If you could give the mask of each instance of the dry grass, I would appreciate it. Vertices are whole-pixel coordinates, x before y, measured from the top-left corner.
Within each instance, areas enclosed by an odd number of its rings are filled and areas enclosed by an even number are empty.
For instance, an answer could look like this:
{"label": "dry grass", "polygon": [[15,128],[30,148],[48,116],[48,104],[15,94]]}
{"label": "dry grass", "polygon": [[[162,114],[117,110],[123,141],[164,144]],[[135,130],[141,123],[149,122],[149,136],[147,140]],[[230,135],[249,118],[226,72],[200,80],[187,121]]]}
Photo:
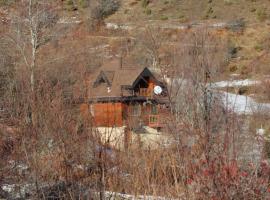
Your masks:
{"label": "dry grass", "polygon": [[[126,0],[122,2],[122,7],[119,12],[115,15],[110,17],[110,20],[115,20],[128,19],[132,21],[151,19],[157,20],[162,19],[179,19],[180,21],[191,20],[215,19],[224,20],[233,20],[237,18],[244,18],[249,21],[260,21],[264,20],[268,18],[267,14],[265,15],[269,9],[269,1],[267,0],[220,0],[215,1],[203,0],[198,1],[196,0],[160,0],[150,1],[149,5],[144,5],[142,0]],[[147,13],[145,9],[151,9],[151,14]],[[263,12],[261,11],[263,8],[267,8]]]}
{"label": "dry grass", "polygon": [[[266,22],[270,19],[269,13],[270,7],[269,0],[218,0],[214,1],[208,0],[203,0],[199,1],[195,0],[184,0],[180,1],[176,0],[164,0],[152,1],[147,5],[142,6],[142,0],[126,0],[122,2],[122,7],[118,12],[107,19],[108,22],[128,23],[141,24],[145,25],[150,23],[159,25],[164,24],[181,24],[181,23],[198,21],[205,22],[210,22],[222,21],[226,22],[233,21],[237,19],[242,19],[246,22],[246,27],[243,33],[226,33],[230,36],[223,39],[229,39],[235,47],[239,49],[235,58],[231,60],[225,70],[224,78],[228,77],[232,73],[236,73],[240,74],[240,78],[245,78],[267,73],[264,67],[258,67],[264,62],[265,58],[256,61],[264,53],[265,47],[265,41],[268,35],[269,27]],[[257,66],[253,68],[254,61],[257,62]],[[149,9],[152,12],[149,14]],[[150,22],[149,20],[155,20]]]}

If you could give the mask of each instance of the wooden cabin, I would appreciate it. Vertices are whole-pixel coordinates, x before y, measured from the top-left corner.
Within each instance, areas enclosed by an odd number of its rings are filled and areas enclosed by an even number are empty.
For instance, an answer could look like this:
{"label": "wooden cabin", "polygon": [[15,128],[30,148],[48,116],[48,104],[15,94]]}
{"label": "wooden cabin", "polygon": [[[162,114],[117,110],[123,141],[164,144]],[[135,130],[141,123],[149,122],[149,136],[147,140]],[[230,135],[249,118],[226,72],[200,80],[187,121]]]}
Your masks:
{"label": "wooden cabin", "polygon": [[[120,60],[114,60],[104,64],[91,75],[89,83],[90,87],[89,88],[88,110],[91,114],[94,125],[98,127],[118,127],[127,126],[133,128],[138,128],[144,126],[148,126],[154,128],[162,128],[164,121],[162,117],[164,112],[166,114],[166,89],[162,83],[154,75],[147,67],[130,66],[124,65]],[[162,92],[155,94],[154,90],[158,87]]]}

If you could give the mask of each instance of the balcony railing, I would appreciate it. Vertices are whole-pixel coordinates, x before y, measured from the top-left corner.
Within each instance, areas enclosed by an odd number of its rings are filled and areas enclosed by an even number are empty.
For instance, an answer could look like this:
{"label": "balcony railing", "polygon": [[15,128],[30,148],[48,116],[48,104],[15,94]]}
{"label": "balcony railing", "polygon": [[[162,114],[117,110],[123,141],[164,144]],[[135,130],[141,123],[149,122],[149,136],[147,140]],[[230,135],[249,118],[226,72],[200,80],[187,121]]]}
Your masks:
{"label": "balcony railing", "polygon": [[153,95],[153,91],[151,89],[145,88],[140,88],[139,92],[139,96],[150,97],[154,96]]}

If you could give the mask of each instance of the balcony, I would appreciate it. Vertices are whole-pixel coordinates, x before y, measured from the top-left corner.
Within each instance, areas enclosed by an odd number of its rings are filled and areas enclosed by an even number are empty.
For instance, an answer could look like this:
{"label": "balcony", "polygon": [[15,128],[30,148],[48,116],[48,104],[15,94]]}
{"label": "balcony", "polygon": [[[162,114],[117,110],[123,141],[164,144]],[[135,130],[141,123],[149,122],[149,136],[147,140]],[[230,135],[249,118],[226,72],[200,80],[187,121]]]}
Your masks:
{"label": "balcony", "polygon": [[148,88],[140,88],[139,91],[140,92],[136,95],[147,97],[153,97],[153,90],[152,90]]}

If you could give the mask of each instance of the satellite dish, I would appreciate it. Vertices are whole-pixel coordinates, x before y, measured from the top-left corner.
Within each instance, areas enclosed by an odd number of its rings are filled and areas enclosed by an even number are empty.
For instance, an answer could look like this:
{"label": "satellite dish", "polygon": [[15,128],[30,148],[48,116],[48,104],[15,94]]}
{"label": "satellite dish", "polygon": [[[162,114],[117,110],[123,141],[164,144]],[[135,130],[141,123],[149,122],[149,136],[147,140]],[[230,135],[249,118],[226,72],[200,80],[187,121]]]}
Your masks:
{"label": "satellite dish", "polygon": [[160,95],[162,92],[162,88],[159,86],[155,86],[154,88],[154,92],[156,95]]}

